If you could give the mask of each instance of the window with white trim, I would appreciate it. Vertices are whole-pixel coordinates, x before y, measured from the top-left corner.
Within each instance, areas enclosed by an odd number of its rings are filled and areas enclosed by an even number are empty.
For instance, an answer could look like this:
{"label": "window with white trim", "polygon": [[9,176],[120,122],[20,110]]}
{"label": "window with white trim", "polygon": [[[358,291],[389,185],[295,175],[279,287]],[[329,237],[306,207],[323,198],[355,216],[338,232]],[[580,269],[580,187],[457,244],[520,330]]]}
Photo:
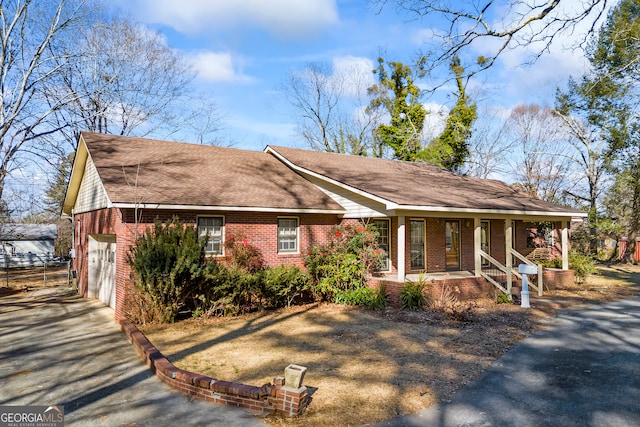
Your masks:
{"label": "window with white trim", "polygon": [[197,221],[198,235],[202,238],[209,236],[205,248],[205,253],[209,255],[222,255],[223,241],[224,217],[198,217]]}
{"label": "window with white trim", "polygon": [[384,251],[384,256],[379,267],[379,271],[389,271],[391,266],[389,257],[390,255],[390,223],[389,219],[374,219],[373,224],[378,232],[378,247]]}
{"label": "window with white trim", "polygon": [[298,249],[298,233],[299,223],[298,218],[278,218],[278,253],[297,253]]}

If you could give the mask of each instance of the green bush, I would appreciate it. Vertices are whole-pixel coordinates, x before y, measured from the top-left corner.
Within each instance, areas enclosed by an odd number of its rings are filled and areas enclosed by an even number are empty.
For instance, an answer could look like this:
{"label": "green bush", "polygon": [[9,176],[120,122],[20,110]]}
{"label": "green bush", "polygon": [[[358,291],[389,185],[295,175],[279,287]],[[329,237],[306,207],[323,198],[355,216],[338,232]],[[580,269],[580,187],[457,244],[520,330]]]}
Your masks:
{"label": "green bush", "polygon": [[[574,270],[576,279],[576,282],[584,282],[589,275],[593,274],[596,270],[595,266],[596,262],[592,256],[588,255],[584,255],[574,251],[569,253],[569,269]],[[562,268],[562,259],[558,257],[548,260],[540,262],[541,265],[548,268]]]}
{"label": "green bush", "polygon": [[497,297],[497,303],[500,304],[504,304],[511,303],[512,301],[509,295],[510,294],[508,294],[504,292],[500,292]]}
{"label": "green bush", "polygon": [[147,229],[144,235],[137,240],[135,245],[127,255],[126,259],[135,275],[134,285],[137,290],[147,295],[144,299],[145,304],[153,305],[146,312],[155,314],[144,321],[174,322],[179,312],[187,303],[197,290],[194,285],[204,280],[206,263],[204,250],[206,242],[198,238],[197,230],[193,227],[185,226],[175,218],[163,224],[157,220],[152,229]]}
{"label": "green bush", "polygon": [[425,285],[422,280],[417,282],[408,282],[404,284],[400,294],[400,297],[402,308],[409,309],[416,309],[418,310],[424,307],[424,292]]}
{"label": "green bush", "polygon": [[592,274],[596,272],[595,264],[595,260],[591,256],[580,254],[576,252],[569,252],[569,268],[575,271],[576,282],[582,282],[586,281],[587,277]]}
{"label": "green bush", "polygon": [[355,291],[357,295],[366,286],[367,276],[379,265],[384,254],[378,247],[377,242],[378,235],[373,226],[344,224],[333,228],[328,237],[328,244],[311,247],[305,258],[305,264],[320,294],[327,299],[334,299],[341,291]]}
{"label": "green bush", "polygon": [[310,277],[308,273],[296,266],[282,265],[265,269],[261,274],[262,294],[266,306],[276,308],[285,306],[290,307],[297,299],[301,299],[305,293],[309,293],[310,287]]}
{"label": "green bush", "polygon": [[367,305],[367,308],[374,310],[380,310],[385,309],[388,305],[388,299],[386,293],[386,287],[383,283],[379,285],[378,289],[374,289],[372,298]]}
{"label": "green bush", "polygon": [[366,287],[344,290],[340,290],[335,294],[334,301],[335,303],[345,305],[353,305],[364,306],[370,309],[377,310],[384,309],[388,304],[384,285],[382,285],[377,289]]}
{"label": "green bush", "polygon": [[224,245],[225,247],[225,258],[228,265],[233,268],[237,268],[245,271],[249,273],[255,273],[264,269],[265,265],[263,256],[260,250],[255,246],[249,243],[248,239],[242,236],[235,235],[231,235],[226,238]]}
{"label": "green bush", "polygon": [[546,260],[536,261],[536,262],[545,267],[550,268],[562,268],[562,258],[557,257],[550,259]]}

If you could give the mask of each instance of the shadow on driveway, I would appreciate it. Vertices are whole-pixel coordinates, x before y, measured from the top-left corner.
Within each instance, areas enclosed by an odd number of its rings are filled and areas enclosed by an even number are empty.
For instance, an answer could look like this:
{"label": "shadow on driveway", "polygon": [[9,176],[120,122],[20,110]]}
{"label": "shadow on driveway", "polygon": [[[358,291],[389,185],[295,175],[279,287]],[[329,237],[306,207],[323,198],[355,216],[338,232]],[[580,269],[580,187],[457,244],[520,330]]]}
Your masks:
{"label": "shadow on driveway", "polygon": [[187,419],[189,425],[265,426],[260,420],[244,410],[191,399],[169,388],[158,380],[138,358],[134,350],[121,333],[113,318],[113,311],[99,302],[78,297],[66,287],[53,287],[22,294],[0,296],[0,405],[64,405],[66,426],[98,425],[109,426],[133,425],[138,426],[169,426],[184,425]]}
{"label": "shadow on driveway", "polygon": [[378,426],[448,426],[594,426],[640,426],[640,297],[603,305],[563,310],[551,327],[527,338],[493,364],[478,381],[455,394],[451,401],[428,408],[416,414],[383,422]]}

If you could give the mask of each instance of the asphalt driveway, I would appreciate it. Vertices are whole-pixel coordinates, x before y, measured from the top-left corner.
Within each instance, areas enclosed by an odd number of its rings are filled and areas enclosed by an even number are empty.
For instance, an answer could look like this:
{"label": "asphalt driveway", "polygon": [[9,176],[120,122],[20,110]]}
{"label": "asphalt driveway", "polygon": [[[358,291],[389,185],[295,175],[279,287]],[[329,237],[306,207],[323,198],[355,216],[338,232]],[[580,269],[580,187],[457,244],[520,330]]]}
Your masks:
{"label": "asphalt driveway", "polygon": [[477,382],[457,392],[450,402],[433,406],[413,415],[394,419],[380,424],[380,426],[435,426],[439,427],[468,426],[517,426],[521,427],[562,426],[624,427],[640,425],[640,297],[597,306],[579,307],[563,310],[550,327],[527,338],[493,364]]}
{"label": "asphalt driveway", "polygon": [[161,383],[137,357],[134,350],[121,333],[113,318],[113,312],[101,303],[80,298],[65,287],[39,289],[28,293],[0,297],[0,405],[34,405],[39,406],[64,405],[66,426],[157,426],[202,425],[265,426],[263,422],[244,410],[190,399]]}

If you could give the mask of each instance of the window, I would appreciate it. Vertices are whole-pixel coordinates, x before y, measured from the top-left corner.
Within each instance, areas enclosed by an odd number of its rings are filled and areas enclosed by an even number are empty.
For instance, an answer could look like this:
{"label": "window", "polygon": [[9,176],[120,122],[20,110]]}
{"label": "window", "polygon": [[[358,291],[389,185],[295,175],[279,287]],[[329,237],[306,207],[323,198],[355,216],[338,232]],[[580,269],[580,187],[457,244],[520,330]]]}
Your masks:
{"label": "window", "polygon": [[296,253],[298,250],[298,218],[278,218],[278,253]]}
{"label": "window", "polygon": [[380,271],[390,271],[390,264],[389,260],[390,252],[390,228],[388,219],[374,219],[373,224],[378,232],[378,247],[385,252],[383,259],[381,261]]}
{"label": "window", "polygon": [[411,220],[410,223],[410,266],[411,270],[425,270],[425,220]]}
{"label": "window", "polygon": [[222,255],[222,249],[224,220],[223,217],[199,217],[197,221],[198,223],[198,233],[199,237],[203,238],[208,235],[208,240],[205,249],[205,253],[211,255]]}
{"label": "window", "polygon": [[[490,225],[489,221],[480,221],[481,235],[481,250],[490,255]],[[489,261],[482,257],[482,265],[485,266],[489,265]]]}

